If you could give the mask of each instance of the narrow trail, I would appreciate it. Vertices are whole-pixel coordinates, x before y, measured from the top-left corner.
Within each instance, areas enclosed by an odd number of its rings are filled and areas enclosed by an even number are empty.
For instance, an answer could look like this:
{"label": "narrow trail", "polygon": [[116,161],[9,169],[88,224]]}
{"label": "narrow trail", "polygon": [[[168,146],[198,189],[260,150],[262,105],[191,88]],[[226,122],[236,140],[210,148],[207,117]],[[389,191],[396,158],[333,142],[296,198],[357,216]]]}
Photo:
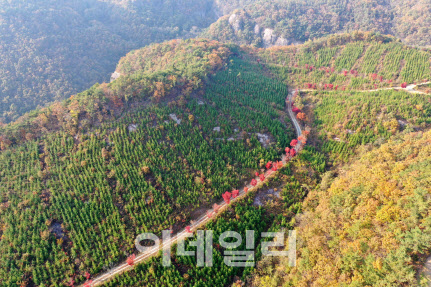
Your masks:
{"label": "narrow trail", "polygon": [[[426,82],[418,84],[413,84],[409,85],[405,88],[399,87],[393,87],[377,89],[365,90],[349,90],[347,91],[360,92],[375,92],[387,90],[402,90],[412,94],[419,94],[430,95],[426,93],[421,91],[416,90],[414,89],[420,86],[431,84],[431,81],[427,81],[429,82]],[[309,92],[316,91],[318,90],[312,89],[298,89],[299,92]]]}
{"label": "narrow trail", "polygon": [[[185,239],[188,234],[186,230],[184,230],[171,237],[170,241],[162,242],[159,247],[155,247],[149,251],[145,253],[137,255],[134,261],[134,264],[139,264],[152,257],[155,256],[166,247],[171,245],[182,239]],[[92,280],[92,284],[87,286],[99,286],[108,281],[115,276],[120,274],[126,271],[133,270],[134,267],[127,264],[127,262],[124,262],[114,268],[96,277]],[[431,84],[431,81],[415,85],[414,84],[410,85],[405,88],[400,87],[396,87],[368,90],[350,90],[357,92],[374,92],[386,90],[403,90],[409,93],[416,94],[427,94],[423,92],[415,90],[416,87],[424,85]],[[297,120],[295,115],[290,107],[294,94],[294,89],[289,94],[286,100],[286,106],[290,118],[295,129],[295,132],[298,137],[302,135],[302,130]],[[196,220],[190,226],[191,231],[194,231],[201,227],[211,220],[205,212]],[[250,192],[261,187],[262,182],[258,176],[254,179],[259,183],[254,187],[250,185],[251,184],[242,187],[238,197],[230,201],[234,202],[245,196],[244,187],[248,187]],[[276,173],[270,170],[265,173],[265,181],[274,177]],[[224,201],[218,203],[221,212],[228,206]],[[317,91],[312,89],[297,89],[298,92],[306,92]],[[288,159],[284,154],[281,159],[284,166],[287,163]],[[295,149],[299,151],[302,142],[299,142]],[[85,286],[83,284],[79,286]]]}
{"label": "narrow trail", "polygon": [[[159,247],[155,247],[145,253],[140,254],[135,257],[134,262],[135,265],[141,263],[150,258],[157,255],[160,251],[182,239],[185,239],[188,234],[187,230],[184,230],[172,236],[170,240],[161,243]],[[126,271],[133,270],[133,266],[128,265],[127,262],[123,262],[112,269],[95,277],[92,281],[91,285],[86,286],[99,286],[113,278],[113,277]],[[232,203],[248,195],[244,192],[244,188],[247,187],[249,192],[258,189],[266,181],[274,177],[278,173],[271,170],[265,171],[265,180],[261,181],[259,177],[253,178],[257,181],[257,185],[254,187],[250,184],[242,187],[240,190],[239,196],[231,200]],[[290,91],[286,100],[286,106],[288,113],[296,132],[297,137],[302,136],[302,130],[298,122],[294,113],[292,112],[291,105],[295,90]],[[189,226],[191,231],[195,231],[204,225],[212,219],[205,212]],[[217,204],[220,206],[219,213],[226,209],[228,205],[223,200]],[[284,153],[281,162],[285,165],[289,159]],[[295,148],[298,152],[301,148],[302,142],[298,142],[298,144]],[[81,285],[79,286],[84,286],[85,283]]]}
{"label": "narrow trail", "polygon": [[422,269],[420,273],[419,271],[419,275],[421,275],[421,274],[428,280],[427,285],[427,286],[431,287],[431,257],[428,257],[426,260],[425,264]]}

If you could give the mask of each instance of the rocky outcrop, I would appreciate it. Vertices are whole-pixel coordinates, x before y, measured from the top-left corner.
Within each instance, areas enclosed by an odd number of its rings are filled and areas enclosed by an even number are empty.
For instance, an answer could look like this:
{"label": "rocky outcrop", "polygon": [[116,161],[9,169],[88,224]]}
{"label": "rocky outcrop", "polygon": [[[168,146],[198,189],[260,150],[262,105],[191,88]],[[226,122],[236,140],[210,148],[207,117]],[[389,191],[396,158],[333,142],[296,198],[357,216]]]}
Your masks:
{"label": "rocky outcrop", "polygon": [[112,82],[120,77],[121,75],[119,72],[115,71],[111,76],[110,82]]}
{"label": "rocky outcrop", "polygon": [[240,17],[235,13],[233,13],[229,18],[229,23],[234,30],[236,32],[237,32],[242,29],[243,23]]}
{"label": "rocky outcrop", "polygon": [[293,44],[295,45],[301,43],[293,39],[287,39],[281,36],[279,36],[275,33],[273,29],[267,28],[266,28],[263,33],[262,40],[263,38],[263,45],[265,48],[275,46],[285,46]]}
{"label": "rocky outcrop", "polygon": [[255,35],[260,35],[261,32],[260,27],[257,23],[254,28],[254,31]]}
{"label": "rocky outcrop", "polygon": [[275,46],[285,46],[289,44],[288,40],[286,38],[282,37],[278,37],[275,43]]}
{"label": "rocky outcrop", "polygon": [[236,9],[230,14],[223,17],[216,23],[219,25],[212,25],[204,36],[213,39],[221,41],[230,41],[242,45],[242,44],[251,45],[258,47],[286,46],[292,44],[299,44],[295,39],[291,39],[278,33],[272,28],[268,28],[262,27],[263,23],[255,20],[248,12],[242,9]]}
{"label": "rocky outcrop", "polygon": [[274,34],[272,29],[266,28],[263,33],[263,38],[262,36],[264,46],[267,47],[271,47],[274,42],[275,35]]}

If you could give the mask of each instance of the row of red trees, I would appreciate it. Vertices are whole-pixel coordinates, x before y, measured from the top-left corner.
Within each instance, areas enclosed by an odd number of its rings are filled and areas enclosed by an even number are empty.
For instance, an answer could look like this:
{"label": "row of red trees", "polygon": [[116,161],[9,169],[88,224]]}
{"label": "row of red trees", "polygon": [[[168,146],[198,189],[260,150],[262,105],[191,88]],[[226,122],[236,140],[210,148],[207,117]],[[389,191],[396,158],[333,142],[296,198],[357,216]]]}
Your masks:
{"label": "row of red trees", "polygon": [[325,84],[324,87],[325,90],[338,90],[338,85],[334,86],[333,84]]}
{"label": "row of red trees", "polygon": [[[374,73],[369,76],[371,77],[373,81],[377,81],[377,80],[381,83],[385,82],[383,76]],[[357,70],[351,69],[350,71],[346,70],[343,70],[342,74],[346,77],[347,77],[349,73],[354,76],[356,77],[360,74]],[[327,72],[325,73],[334,73],[336,68],[332,67],[322,67],[318,70],[325,71]],[[328,89],[332,90],[333,89],[337,90],[338,89],[338,85],[334,87],[332,84],[325,84],[324,89]],[[308,89],[317,89],[317,84],[307,83],[305,84]],[[303,67],[307,70],[311,71],[315,70],[315,67],[311,65],[307,64]],[[407,87],[407,83],[402,83],[400,87],[405,88]],[[391,80],[386,81],[390,84],[394,81],[392,80]],[[298,67],[297,63],[294,67]],[[345,90],[344,86],[342,90]]]}
{"label": "row of red trees", "polygon": [[[378,82],[382,83],[385,81],[383,76],[374,73],[369,75],[373,81],[380,81]],[[350,74],[356,77],[360,74],[357,70],[351,69],[350,71],[348,70],[343,70],[342,74],[346,77]],[[338,90],[338,85],[334,86],[333,84],[325,84],[324,86],[324,90]],[[318,70],[325,71],[328,73],[334,73],[335,71],[334,67],[322,67]],[[308,89],[318,89],[317,84],[313,83],[305,83],[305,87]],[[305,63],[305,69],[311,71],[315,69],[314,66],[309,65]],[[401,88],[405,89],[406,88],[408,84],[405,82],[401,84]],[[389,85],[390,84],[394,81],[392,80],[388,80],[386,81]],[[345,87],[342,87],[341,90],[345,91]],[[375,88],[377,88],[377,84],[374,84]],[[296,68],[299,65],[295,65]]]}
{"label": "row of red trees", "polygon": [[[306,143],[306,139],[302,136],[298,137],[298,139],[291,140],[290,147],[285,147],[286,156],[289,158],[295,157],[297,153],[296,149],[299,144],[303,145]],[[239,196],[240,190],[236,189],[231,192],[227,191],[221,195],[226,204],[230,204],[231,200]],[[270,173],[276,171],[283,166],[283,163],[279,161],[275,162],[270,161],[266,163],[265,167]],[[212,211],[207,211],[206,216],[210,218],[219,211],[220,207],[218,204],[214,204]],[[127,264],[130,266],[134,266],[135,255],[131,255],[127,260]],[[262,182],[266,180],[265,173],[260,174],[258,171],[255,174]],[[292,105],[292,110],[297,113],[301,112],[301,110],[295,107],[293,102]],[[257,185],[257,181],[254,177],[250,183],[253,187]],[[190,226],[186,226],[185,231],[189,233],[193,233]],[[248,193],[249,189],[248,187],[244,187],[244,193]],[[86,281],[90,284],[91,284],[91,281]]]}
{"label": "row of red trees", "polygon": [[[292,140],[290,144],[292,148],[286,147],[285,152],[286,150],[286,156],[290,157],[294,157],[297,153],[295,149],[299,142],[300,143],[304,145],[305,141],[304,137],[300,137],[297,139]],[[233,199],[239,196],[239,190],[233,190],[232,192],[226,191],[222,196],[223,199],[226,204],[230,204],[231,199]],[[273,162],[269,161],[265,166],[266,169],[271,172],[275,172],[276,171],[283,166],[283,162]],[[258,179],[263,182],[266,178],[265,173],[259,174],[261,173],[257,172],[256,171],[255,176],[260,178]],[[252,178],[251,183],[252,187],[257,185],[257,180]],[[247,193],[248,191],[248,187],[244,187],[244,192]],[[212,213],[207,213],[207,215],[210,214],[212,215]]]}
{"label": "row of red trees", "polygon": [[[344,86],[340,88],[339,85],[328,84],[324,84],[323,89],[326,90],[336,90],[340,89],[340,90],[344,91],[347,89]],[[317,90],[318,88],[317,84],[313,83],[306,83],[305,86],[308,89],[312,89]]]}
{"label": "row of red trees", "polygon": [[[291,158],[296,156],[297,152],[295,148],[300,144],[304,145],[306,141],[305,137],[301,136],[291,141],[290,146],[285,148],[286,156]],[[226,191],[222,196],[226,204],[230,204],[231,200],[239,196],[239,190],[237,189],[230,192]],[[279,161],[275,162],[269,161],[264,167],[271,172],[276,171],[283,166],[283,163]],[[213,214],[218,212],[221,207],[217,204],[213,204],[213,211],[207,211],[207,217],[210,218],[214,215]],[[129,256],[126,261],[129,266],[133,266],[135,263],[136,255],[134,254]],[[85,275],[87,279],[83,287],[90,287],[92,283],[92,280],[90,280],[91,275],[87,271]],[[254,173],[262,182],[266,179],[265,177],[265,173],[259,174],[259,172]],[[193,233],[190,226],[186,226],[185,229],[187,233]],[[257,185],[257,180],[252,178],[251,183],[252,187]],[[71,279],[69,286],[73,286],[75,282]],[[244,187],[244,192],[247,193],[249,189],[248,187]]]}

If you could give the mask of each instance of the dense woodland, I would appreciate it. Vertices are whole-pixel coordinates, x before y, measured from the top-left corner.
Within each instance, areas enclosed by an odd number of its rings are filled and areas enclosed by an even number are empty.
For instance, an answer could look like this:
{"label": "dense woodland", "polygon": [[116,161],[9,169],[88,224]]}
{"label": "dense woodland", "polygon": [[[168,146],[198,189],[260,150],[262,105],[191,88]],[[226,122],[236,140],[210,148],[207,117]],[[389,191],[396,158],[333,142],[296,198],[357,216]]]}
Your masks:
{"label": "dense woodland", "polygon": [[[221,18],[215,23],[210,26],[204,34],[207,37],[221,41],[232,41],[238,43],[260,46],[284,45],[301,42],[335,33],[346,32],[351,32],[356,30],[380,32],[382,34],[391,34],[401,39],[407,44],[414,46],[431,46],[429,37],[431,4],[426,0],[411,0],[407,1],[397,0],[365,1],[313,0],[308,1],[292,0],[259,0],[257,1],[232,1],[226,6],[231,8],[233,3],[238,3],[237,8],[241,8]],[[268,28],[272,31],[264,31]]]}
{"label": "dense woodland", "polygon": [[[381,39],[379,44],[370,44],[362,36],[354,43],[344,43],[340,46],[333,46],[346,38],[339,36],[313,42],[304,47],[260,50],[260,59],[269,65],[274,74],[293,85],[297,85],[306,91],[296,93],[295,105],[305,113],[314,138],[308,141],[326,156],[330,170],[322,175],[321,182],[310,191],[303,205],[303,214],[296,216],[296,230],[300,234],[297,267],[288,267],[287,260],[263,258],[250,280],[252,286],[420,286],[426,286],[426,280],[420,272],[422,264],[431,248],[428,224],[429,216],[429,141],[430,112],[431,95],[409,93],[398,90],[366,91],[394,86],[399,87],[405,81],[411,83],[429,79],[430,65],[428,52],[403,47],[398,43]],[[429,84],[417,88],[427,93]],[[360,79],[361,85],[353,85],[355,79]]]}
{"label": "dense woodland", "polygon": [[[1,260],[0,283],[6,286],[60,286],[70,281],[83,282],[86,273],[96,274],[125,259],[134,251],[134,239],[137,234],[148,231],[157,233],[170,228],[176,231],[189,224],[193,209],[208,206],[220,201],[222,193],[247,181],[269,161],[278,159],[294,137],[284,105],[288,89],[281,81],[265,76],[262,66],[242,60],[234,56],[227,60],[231,50],[214,42],[189,40],[163,44],[163,49],[173,49],[172,63],[181,71],[181,67],[176,59],[187,56],[183,53],[199,53],[189,73],[175,74],[162,69],[173,65],[146,70],[137,70],[105,86],[97,86],[63,103],[73,125],[59,126],[63,115],[58,116],[51,106],[36,117],[46,131],[37,136],[27,136],[20,142],[3,139],[0,156],[2,184],[0,188],[1,200],[1,234],[0,248]],[[155,87],[163,87],[164,80],[177,82],[175,97],[152,88],[153,78],[161,80]],[[97,120],[100,109],[88,110],[105,102],[113,104],[101,108],[112,108],[104,120]],[[205,85],[188,85],[197,76],[205,80]],[[125,88],[136,89],[127,100]],[[266,135],[267,139],[260,138],[259,133]],[[148,51],[158,50],[151,46]],[[220,61],[210,62],[217,57]]]}
{"label": "dense woodland", "polygon": [[[229,286],[244,286],[253,272],[255,267],[235,268],[226,266],[224,262],[224,251],[229,250],[246,250],[245,240],[236,248],[225,248],[219,245],[219,235],[225,231],[235,230],[245,238],[246,230],[255,230],[255,256],[248,262],[257,262],[262,258],[261,251],[261,245],[262,241],[261,232],[273,232],[278,231],[282,228],[292,228],[290,220],[301,210],[301,202],[306,193],[298,178],[304,179],[304,175],[298,172],[299,167],[312,163],[325,164],[324,160],[315,150],[307,150],[305,154],[291,162],[285,167],[278,171],[277,177],[273,179],[271,183],[250,194],[245,198],[233,204],[225,211],[212,219],[203,229],[214,231],[213,257],[213,267],[197,268],[196,257],[176,256],[176,246],[173,246],[171,259],[173,264],[170,268],[162,267],[162,258],[158,257],[141,264],[137,264],[131,272],[118,276],[102,286]],[[270,204],[263,206],[256,205],[256,199],[259,193],[270,188],[276,189],[280,185],[284,186],[280,191],[280,200],[269,199]],[[319,171],[311,167],[306,172],[318,177]],[[276,215],[274,209],[282,210],[282,214]],[[188,250],[196,251],[196,248],[188,246]],[[196,241],[196,235],[189,240]],[[308,183],[312,183],[312,176]]]}
{"label": "dense woodland", "polygon": [[356,32],[349,34],[343,34],[335,35],[309,42],[303,45],[283,47],[274,47],[266,49],[249,49],[270,67],[273,72],[288,83],[300,89],[319,90],[372,90],[393,87],[400,87],[414,83],[420,84],[431,80],[431,52],[405,46],[400,43],[393,38],[369,32]]}
{"label": "dense woodland", "polygon": [[304,203],[304,214],[297,217],[298,226],[297,231],[301,236],[296,267],[290,268],[284,260],[267,260],[261,266],[254,279],[254,286],[347,286],[427,286],[425,278],[417,275],[416,267],[423,264],[424,254],[429,254],[431,247],[430,215],[429,211],[430,201],[431,156],[430,152],[431,132],[406,132],[393,137],[388,142],[373,150],[372,146],[364,146],[355,160],[335,174],[332,170],[324,175],[320,185],[310,193]]}
{"label": "dense woodland", "polygon": [[[66,98],[99,83],[107,81],[114,70],[119,58],[129,51],[154,43],[176,38],[187,38],[199,35],[206,38],[240,44],[252,44],[258,47],[298,43],[334,33],[359,30],[395,35],[409,45],[426,47],[431,44],[429,40],[431,7],[427,0],[352,1],[326,0],[301,1],[297,0],[192,0],[134,1],[126,0],[56,1],[49,0],[25,1],[20,0],[8,1],[2,0],[0,4],[0,53],[2,60],[0,67],[0,125],[15,120],[26,112]],[[234,9],[242,9],[235,12],[236,17],[231,18]],[[267,28],[272,30],[265,34]]]}
{"label": "dense woodland", "polygon": [[49,0],[25,1],[20,0],[8,1],[1,0],[0,5],[0,53],[2,61],[0,68],[0,122],[8,123],[24,113],[51,102],[62,100],[71,95],[84,90],[99,82],[108,81],[120,57],[132,50],[153,43],[176,38],[196,36],[200,29],[206,27],[217,19],[213,1],[193,0],[173,1],[169,0],[157,1],[116,1],[108,0],[55,1]]}
{"label": "dense woodland", "polygon": [[[318,286],[339,285],[369,286],[377,282],[382,286],[403,286],[416,284],[415,274],[431,247],[429,232],[429,179],[431,95],[413,94],[403,90],[370,90],[404,86],[430,80],[430,51],[405,46],[393,37],[371,32],[356,32],[310,41],[303,45],[265,49],[201,39],[173,40],[132,51],[121,59],[116,68],[121,76],[113,82],[94,85],[89,89],[43,108],[32,111],[0,128],[0,286],[74,286],[136,255],[134,240],[137,234],[171,229],[173,233],[183,230],[200,211],[210,209],[226,192],[243,186],[294,145],[295,137],[287,109],[293,110],[308,136],[305,148],[261,188],[228,208],[204,228],[216,230],[216,237],[225,230],[277,231],[283,228],[296,228],[301,237],[296,268],[288,268],[286,262],[257,256],[257,268],[229,268],[222,263],[223,248],[213,245],[216,263],[214,268],[197,268],[194,259],[173,255],[173,268],[162,268],[159,257],[135,266],[134,270],[116,277],[105,286],[221,286],[246,284],[260,286]],[[139,4],[133,1],[97,1],[97,5],[114,6],[121,17],[132,11],[153,11],[162,4],[151,1]],[[161,10],[178,16],[166,22],[150,13],[145,19],[161,29],[184,22],[180,12]],[[250,1],[217,1],[229,12],[237,5],[250,5]],[[281,191],[263,204],[256,204],[256,199],[270,189]],[[304,90],[295,92],[294,104],[286,105],[287,85]],[[165,37],[177,37],[194,29],[187,26]],[[426,93],[430,84],[416,88]],[[31,12],[36,6],[22,2]],[[204,26],[205,16],[201,15],[202,22],[192,24]],[[69,85],[58,82],[66,90]]]}
{"label": "dense woodland", "polygon": [[[142,104],[157,103],[181,95],[180,103],[184,104],[186,98],[194,91],[202,87],[202,81],[208,74],[213,73],[219,69],[224,67],[231,52],[229,48],[215,41],[197,40],[190,40],[180,41],[174,40],[162,45],[155,45],[145,48],[143,54],[158,49],[157,46],[162,46],[165,53],[169,54],[170,58],[156,70],[144,67],[120,78],[112,83],[97,84],[85,91],[48,107],[28,113],[15,122],[11,123],[0,128],[0,139],[1,149],[27,141],[28,139],[37,138],[55,130],[62,130],[73,136],[78,136],[94,126],[97,126],[106,121],[119,117],[126,111]],[[190,61],[179,62],[178,59],[186,59]],[[127,61],[122,61],[123,65],[128,66]],[[195,54],[191,58],[188,53]],[[131,61],[136,58],[130,57]],[[130,54],[135,55],[136,51]],[[174,69],[175,63],[178,63]]]}
{"label": "dense woodland", "polygon": [[[360,34],[349,37],[333,37],[314,42],[303,47],[257,50],[246,48],[250,55],[242,54],[248,61],[263,68],[264,72],[292,84],[309,82],[320,77],[313,74],[314,69],[324,68],[316,88],[311,87],[307,92],[296,93],[295,106],[304,113],[303,124],[311,127],[310,146],[300,153],[297,161],[288,166],[286,173],[295,175],[282,183],[283,189],[281,210],[272,204],[267,206],[276,216],[267,221],[265,229],[297,226],[300,236],[299,259],[297,268],[287,268],[287,261],[262,257],[256,267],[249,270],[239,269],[234,272],[221,264],[212,269],[196,268],[195,261],[181,257],[172,256],[176,264],[170,269],[161,269],[159,258],[136,266],[133,272],[119,276],[106,286],[139,286],[143,284],[158,286],[197,286],[226,285],[226,279],[235,286],[246,284],[257,286],[321,286],[351,284],[368,287],[376,282],[382,286],[413,286],[425,281],[416,275],[423,259],[431,247],[426,227],[429,205],[428,174],[429,133],[423,133],[430,125],[430,96],[394,90],[366,91],[366,89],[382,88],[401,85],[405,81],[413,82],[429,76],[429,55],[419,50],[406,48],[391,38],[376,38],[376,34]],[[330,74],[340,75],[340,83],[346,88],[338,90]],[[240,209],[229,210],[227,214],[236,216],[233,221],[242,217]],[[354,78],[363,78],[363,84],[359,86],[350,85]],[[307,192],[311,192],[302,208],[301,199]],[[216,283],[205,280],[201,277],[214,277],[218,279]],[[306,181],[313,174],[318,178],[314,181]],[[220,250],[215,247],[216,255],[222,260]],[[387,75],[384,81],[380,81],[380,75]],[[258,224],[254,227],[260,230],[262,226]],[[418,235],[425,229],[425,234]]]}

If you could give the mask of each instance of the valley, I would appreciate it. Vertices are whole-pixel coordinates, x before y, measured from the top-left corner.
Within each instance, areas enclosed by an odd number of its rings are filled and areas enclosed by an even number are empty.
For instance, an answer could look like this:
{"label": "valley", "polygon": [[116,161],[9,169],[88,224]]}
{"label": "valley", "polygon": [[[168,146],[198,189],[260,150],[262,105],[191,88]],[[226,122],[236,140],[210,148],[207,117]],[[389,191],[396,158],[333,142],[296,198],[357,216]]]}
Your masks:
{"label": "valley", "polygon": [[[358,286],[412,286],[426,282],[418,273],[431,250],[429,183],[431,96],[429,90],[431,51],[406,46],[393,37],[372,32],[352,32],[308,41],[301,45],[262,48],[203,39],[172,40],[131,51],[120,60],[115,70],[120,76],[109,83],[96,84],[85,91],[27,113],[0,128],[0,286],[188,286],[342,286],[350,284]],[[296,267],[289,266],[286,258],[270,259],[257,250],[253,266],[238,268],[228,267],[223,262],[225,248],[213,243],[214,266],[199,268],[196,258],[171,254],[172,267],[162,267],[160,248],[146,254],[138,254],[134,241],[140,233],[151,232],[161,237],[163,229],[172,231],[171,244],[191,233],[196,240],[196,230],[213,230],[216,243],[223,231],[235,230],[244,236],[247,230],[269,232],[283,229],[296,230],[299,236]],[[265,241],[256,236],[256,248]],[[245,249],[243,242],[236,250]]]}

